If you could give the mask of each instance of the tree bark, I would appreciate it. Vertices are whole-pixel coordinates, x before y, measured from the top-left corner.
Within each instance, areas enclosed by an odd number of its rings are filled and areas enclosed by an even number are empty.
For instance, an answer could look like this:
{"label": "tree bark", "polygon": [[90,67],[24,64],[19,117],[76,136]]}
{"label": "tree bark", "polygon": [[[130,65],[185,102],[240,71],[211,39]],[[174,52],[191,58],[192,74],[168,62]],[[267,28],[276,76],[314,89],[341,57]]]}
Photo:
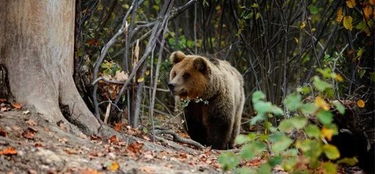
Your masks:
{"label": "tree bark", "polygon": [[[1,0],[0,5],[1,9],[0,14],[0,64],[4,64],[8,71],[9,85],[12,93],[18,102],[35,108],[37,112],[41,113],[43,117],[51,122],[55,123],[61,120],[65,121],[67,120],[80,128],[84,133],[89,134],[97,133],[100,124],[91,113],[83,101],[77,90],[73,79],[74,51],[74,30],[75,0],[50,0],[46,1],[36,0]],[[69,110],[62,112],[61,106]]]}

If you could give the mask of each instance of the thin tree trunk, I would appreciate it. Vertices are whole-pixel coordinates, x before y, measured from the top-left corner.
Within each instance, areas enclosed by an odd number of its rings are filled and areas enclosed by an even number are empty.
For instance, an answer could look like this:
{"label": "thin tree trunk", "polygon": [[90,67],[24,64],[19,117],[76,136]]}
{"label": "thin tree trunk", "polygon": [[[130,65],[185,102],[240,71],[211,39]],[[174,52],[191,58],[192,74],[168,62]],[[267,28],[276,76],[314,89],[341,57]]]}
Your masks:
{"label": "thin tree trunk", "polygon": [[[73,80],[74,34],[74,24],[75,4],[75,0],[54,0],[44,1],[36,0],[18,1],[2,0],[0,4],[1,9],[0,14],[0,64],[4,64],[8,70],[10,88],[17,101],[30,107],[41,113],[46,120],[55,123],[61,120],[65,121],[67,120],[77,126],[84,132],[88,134],[96,133],[100,125],[84,103],[77,90]],[[69,109],[63,116],[60,106]]]}

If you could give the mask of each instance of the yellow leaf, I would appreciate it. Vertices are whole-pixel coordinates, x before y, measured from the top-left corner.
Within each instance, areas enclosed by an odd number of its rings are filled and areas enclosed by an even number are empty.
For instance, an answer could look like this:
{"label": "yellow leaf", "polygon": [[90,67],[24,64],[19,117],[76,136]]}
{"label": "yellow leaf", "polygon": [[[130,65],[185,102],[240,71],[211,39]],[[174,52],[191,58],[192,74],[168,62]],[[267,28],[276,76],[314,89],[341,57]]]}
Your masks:
{"label": "yellow leaf", "polygon": [[114,172],[118,170],[119,168],[120,167],[118,162],[112,162],[111,164],[107,166],[107,170]]}
{"label": "yellow leaf", "polygon": [[295,37],[294,39],[297,44],[299,41],[296,37]]}
{"label": "yellow leaf", "polygon": [[258,11],[258,13],[256,13],[256,19],[258,19],[262,16],[261,15]]}
{"label": "yellow leaf", "polygon": [[329,110],[330,108],[330,106],[322,97],[318,96],[315,98],[315,105],[325,110]]}
{"label": "yellow leaf", "polygon": [[375,5],[375,0],[369,0],[369,2],[371,5]]}
{"label": "yellow leaf", "polygon": [[334,79],[339,82],[343,82],[344,81],[343,77],[339,74],[335,74],[335,78]]}
{"label": "yellow leaf", "polygon": [[332,129],[327,128],[323,127],[321,130],[321,132],[322,136],[326,138],[326,139],[330,141],[331,140],[334,133],[334,130]]}
{"label": "yellow leaf", "polygon": [[340,23],[341,23],[341,22],[343,18],[343,9],[340,7],[337,11],[336,21]]}
{"label": "yellow leaf", "polygon": [[346,28],[348,30],[352,30],[353,26],[352,27],[352,22],[353,18],[350,16],[345,16],[343,19],[343,24],[344,28]]}
{"label": "yellow leaf", "polygon": [[347,7],[352,8],[353,8],[357,5],[356,4],[355,0],[346,0],[346,3]]}
{"label": "yellow leaf", "polygon": [[365,101],[361,99],[360,98],[357,102],[357,106],[361,108],[364,108],[365,106]]}
{"label": "yellow leaf", "polygon": [[302,29],[306,27],[306,22],[304,20],[300,25],[300,29]]}
{"label": "yellow leaf", "polygon": [[144,77],[142,77],[136,80],[138,81],[136,82],[140,83],[144,81]]}
{"label": "yellow leaf", "polygon": [[372,7],[368,5],[369,6],[364,7],[363,12],[364,10],[364,16],[366,19],[370,19],[371,16],[373,11]]}

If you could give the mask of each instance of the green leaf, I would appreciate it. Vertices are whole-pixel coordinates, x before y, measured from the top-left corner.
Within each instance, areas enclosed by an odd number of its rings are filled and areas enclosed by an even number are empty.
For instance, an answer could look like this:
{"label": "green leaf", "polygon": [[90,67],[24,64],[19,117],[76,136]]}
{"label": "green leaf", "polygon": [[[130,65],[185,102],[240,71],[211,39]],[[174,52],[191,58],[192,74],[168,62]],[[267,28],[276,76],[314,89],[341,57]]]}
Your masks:
{"label": "green leaf", "polygon": [[[328,68],[323,69],[319,68],[318,67],[317,71],[322,74],[324,78],[330,78],[332,73],[332,70]],[[327,55],[325,55],[329,57],[331,56]]]}
{"label": "green leaf", "polygon": [[251,168],[247,167],[241,167],[243,168],[239,168],[235,169],[234,173],[237,174],[257,174],[255,170]]}
{"label": "green leaf", "polygon": [[328,158],[329,159],[333,160],[336,159],[340,157],[340,154],[337,148],[335,148],[337,147],[329,144],[325,144],[324,146],[323,144],[323,150],[326,155]]}
{"label": "green leaf", "polygon": [[278,127],[280,131],[284,132],[288,132],[292,131],[294,127],[293,126],[293,125],[290,121],[289,119],[284,119],[286,120],[281,121]]}
{"label": "green leaf", "polygon": [[293,117],[295,118],[291,118],[290,120],[294,127],[294,128],[299,129],[301,129],[306,126],[307,122],[307,119],[304,117]]}
{"label": "green leaf", "polygon": [[264,100],[266,97],[264,93],[260,91],[257,91],[253,93],[252,98],[252,102],[255,103],[256,103],[261,100]]}
{"label": "green leaf", "polygon": [[319,8],[315,7],[317,6],[309,5],[308,7],[311,14],[315,15],[319,13]]}
{"label": "green leaf", "polygon": [[325,172],[323,173],[328,174],[336,174],[337,172],[337,168],[336,164],[334,164],[330,162],[326,162],[325,164],[324,162],[322,166]]}
{"label": "green leaf", "polygon": [[245,135],[240,134],[240,135],[237,136],[235,140],[235,143],[238,144],[243,144],[249,141],[249,137]]}
{"label": "green leaf", "polygon": [[259,114],[263,114],[267,112],[271,111],[272,107],[272,104],[269,102],[258,101],[258,102],[254,104],[254,108]]}
{"label": "green leaf", "polygon": [[296,129],[300,129],[304,127],[307,123],[307,119],[303,117],[293,117],[293,118],[282,120],[278,128],[282,131],[285,132],[289,132],[295,128]]}
{"label": "green leaf", "polygon": [[272,113],[276,115],[283,115],[283,110],[280,108],[274,105],[272,105],[271,110]]}
{"label": "green leaf", "polygon": [[346,164],[350,166],[353,166],[357,164],[358,163],[358,159],[355,157],[351,157],[353,158],[344,158],[337,161],[337,164]]}
{"label": "green leaf", "polygon": [[335,107],[340,114],[344,114],[345,112],[345,106],[344,106],[338,101],[334,101],[333,103]]}
{"label": "green leaf", "polygon": [[282,168],[287,171],[291,171],[295,169],[295,166],[297,163],[298,162],[296,157],[291,157],[293,158],[289,158],[283,159],[282,164]]}
{"label": "green leaf", "polygon": [[230,170],[236,167],[240,162],[240,161],[239,157],[232,152],[224,152],[226,153],[222,153],[218,158],[218,161],[225,172],[226,171]]}
{"label": "green leaf", "polygon": [[277,133],[270,136],[271,143],[272,141],[273,143],[271,149],[273,153],[279,153],[283,151],[289,147],[293,142],[294,141],[285,135],[281,133]]}
{"label": "green leaf", "polygon": [[253,151],[251,149],[253,148],[251,144],[248,144],[244,145],[241,149],[240,153],[240,157],[243,159],[248,159],[248,160],[252,159],[255,155]]}
{"label": "green leaf", "polygon": [[240,155],[242,159],[249,160],[253,158],[253,157],[258,155],[266,149],[266,145],[263,143],[259,141],[256,141],[249,144],[247,144],[241,148]]}
{"label": "green leaf", "polygon": [[302,87],[297,88],[297,92],[304,94],[309,94],[311,91],[310,87],[306,86]]}
{"label": "green leaf", "polygon": [[300,109],[303,114],[308,115],[312,114],[316,112],[318,108],[314,103],[305,103],[307,104],[303,104]]}
{"label": "green leaf", "polygon": [[317,76],[314,76],[313,80],[313,84],[315,88],[321,92],[322,92],[328,88],[332,88],[332,85],[322,80]]}
{"label": "green leaf", "polygon": [[283,102],[286,107],[291,111],[295,111],[302,105],[301,98],[302,100],[302,96],[301,95],[297,93],[293,93],[293,94],[288,95]]}
{"label": "green leaf", "polygon": [[255,125],[257,122],[265,120],[267,118],[263,115],[265,114],[257,114],[256,116],[252,118],[250,123],[251,125]]}
{"label": "green leaf", "polygon": [[259,5],[256,3],[254,3],[250,6],[253,8],[259,8]]}
{"label": "green leaf", "polygon": [[333,120],[333,115],[332,113],[328,111],[322,111],[324,110],[320,111],[317,113],[317,117],[320,122],[325,125],[330,124]]}
{"label": "green leaf", "polygon": [[283,160],[282,156],[278,155],[280,156],[275,156],[268,160],[268,162],[271,167],[275,167],[277,165],[281,164],[281,163]]}
{"label": "green leaf", "polygon": [[310,163],[310,166],[315,166],[319,164],[317,162],[322,152],[322,148],[321,141],[319,140],[309,139],[305,139],[307,140],[297,140],[295,147],[299,148],[302,152],[303,152],[304,156],[308,158]]}
{"label": "green leaf", "polygon": [[257,174],[271,174],[272,173],[272,169],[270,165],[266,163],[264,164],[262,164],[257,170]]}
{"label": "green leaf", "polygon": [[304,129],[306,134],[310,137],[319,138],[320,136],[320,130],[318,126],[311,124],[310,124]]}

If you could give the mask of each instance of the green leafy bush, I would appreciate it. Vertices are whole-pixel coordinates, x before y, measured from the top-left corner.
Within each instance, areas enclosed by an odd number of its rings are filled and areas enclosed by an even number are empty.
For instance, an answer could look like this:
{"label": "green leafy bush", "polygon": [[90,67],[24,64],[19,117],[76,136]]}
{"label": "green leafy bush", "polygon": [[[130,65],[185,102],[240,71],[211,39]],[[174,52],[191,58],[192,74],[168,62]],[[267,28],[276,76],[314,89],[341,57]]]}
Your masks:
{"label": "green leafy bush", "polygon": [[[313,173],[317,172],[330,174],[337,173],[337,164],[344,163],[351,165],[355,164],[357,160],[355,158],[351,159],[346,158],[338,160],[340,157],[340,152],[334,145],[328,144],[332,137],[338,133],[337,126],[333,122],[334,114],[331,112],[335,110],[339,113],[343,114],[346,108],[338,101],[332,101],[333,91],[333,85],[329,82],[334,80],[341,81],[340,76],[327,69],[318,69],[322,77],[316,76],[312,77],[312,87],[302,87],[297,89],[297,92],[288,95],[283,101],[286,111],[284,111],[279,107],[265,100],[266,96],[260,91],[254,92],[252,96],[253,106],[257,114],[251,119],[251,124],[263,123],[265,129],[259,133],[252,132],[247,135],[239,135],[236,139],[236,144],[242,145],[239,153],[228,152],[222,153],[218,160],[222,167],[225,171],[232,170],[236,173],[270,173],[275,166],[280,166],[286,171],[292,173]],[[258,167],[251,168],[245,167],[240,167],[247,161],[257,157],[265,159],[265,162]],[[278,125],[273,125],[269,120],[275,116],[281,119]]]}

